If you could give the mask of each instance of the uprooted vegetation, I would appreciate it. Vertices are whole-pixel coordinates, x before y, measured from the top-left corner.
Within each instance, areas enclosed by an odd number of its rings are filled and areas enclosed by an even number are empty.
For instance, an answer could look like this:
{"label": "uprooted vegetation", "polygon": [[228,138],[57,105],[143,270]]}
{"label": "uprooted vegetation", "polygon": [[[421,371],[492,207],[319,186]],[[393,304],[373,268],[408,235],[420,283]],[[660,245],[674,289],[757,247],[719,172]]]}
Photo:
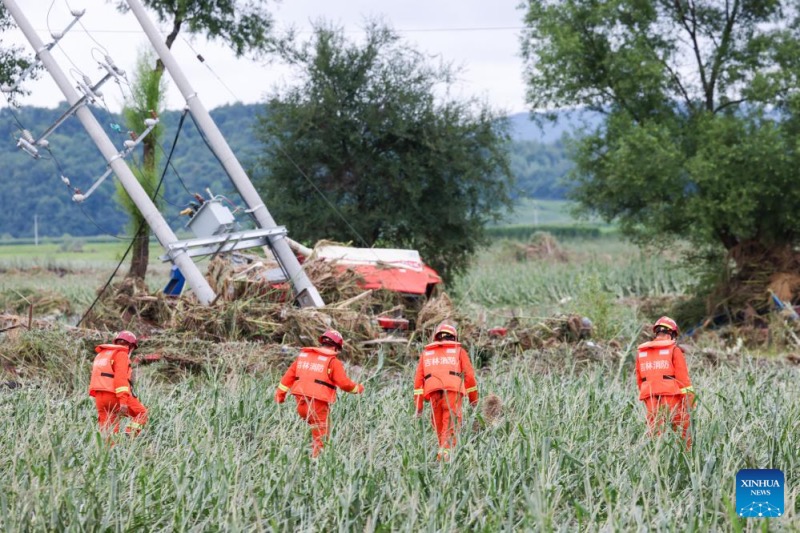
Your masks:
{"label": "uprooted vegetation", "polygon": [[[617,365],[632,353],[633,346],[648,339],[649,324],[673,304],[687,302],[686,295],[669,291],[671,285],[663,281],[655,286],[666,289],[643,296],[614,296],[641,285],[642,274],[634,271],[634,282],[624,281],[621,290],[597,276],[605,271],[591,271],[588,278],[571,273],[564,291],[572,290],[573,298],[566,298],[561,310],[535,317],[511,307],[491,310],[461,301],[456,305],[443,290],[429,299],[403,296],[384,290],[362,290],[358,273],[323,261],[307,260],[303,267],[328,304],[321,309],[294,307],[286,287],[269,280],[271,266],[262,256],[233,260],[218,258],[209,264],[207,277],[219,297],[210,307],[198,304],[190,294],[176,299],[128,279],[110,286],[79,329],[58,324],[51,316],[68,313],[70,302],[58,293],[44,290],[5,290],[7,314],[0,317],[0,360],[7,374],[24,378],[61,368],[64,382],[85,373],[85,369],[66,372],[60,360],[87,361],[93,356],[93,346],[111,340],[112,331],[131,329],[143,338],[139,352],[159,354],[158,374],[170,380],[186,374],[225,371],[261,373],[288,363],[298,346],[314,344],[320,333],[329,328],[339,329],[345,337],[344,359],[355,365],[368,365],[380,360],[390,367],[413,363],[437,324],[445,320],[455,322],[476,366],[486,366],[494,360],[533,354],[532,360],[542,369],[609,361]],[[691,352],[713,362],[730,360],[729,352],[742,349],[784,353],[789,363],[800,361],[800,321],[790,321],[775,313],[763,316],[762,321],[700,329],[687,341]],[[377,321],[384,317],[407,319],[408,329],[384,330]],[[498,268],[491,275],[502,280],[506,273]],[[59,344],[55,338],[76,340]],[[544,264],[552,264],[548,258],[538,258]],[[564,269],[579,269],[580,265],[570,265]]]}
{"label": "uprooted vegetation", "polygon": [[554,236],[547,232],[537,231],[525,242],[510,240],[504,241],[502,255],[513,261],[520,262],[543,261],[550,261],[558,263],[564,263],[569,261],[569,255]]}
{"label": "uprooted vegetation", "polygon": [[686,300],[676,307],[675,314],[689,321],[706,325],[739,324],[749,327],[765,328],[770,320],[770,314],[778,308],[795,318],[794,307],[800,304],[800,253],[791,246],[769,248],[758,242],[746,241],[735,246],[722,255],[717,252],[708,250],[689,256],[689,260],[702,265],[699,272],[709,279],[695,285],[695,296]]}

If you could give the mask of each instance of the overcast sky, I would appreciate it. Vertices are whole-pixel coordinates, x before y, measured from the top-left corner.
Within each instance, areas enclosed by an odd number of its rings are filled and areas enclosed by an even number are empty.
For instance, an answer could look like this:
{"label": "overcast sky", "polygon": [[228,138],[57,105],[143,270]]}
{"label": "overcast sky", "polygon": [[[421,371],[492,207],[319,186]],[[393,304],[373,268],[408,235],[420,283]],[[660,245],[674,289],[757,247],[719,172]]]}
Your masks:
{"label": "overcast sky", "polygon": [[[291,26],[300,31],[301,38],[309,38],[312,21],[324,19],[344,27],[353,39],[361,38],[365,18],[380,16],[416,48],[432,56],[461,65],[463,69],[454,97],[484,97],[494,108],[510,113],[525,111],[522,63],[519,53],[519,38],[523,14],[517,7],[519,0],[413,0],[397,1],[375,0],[286,0],[269,6],[279,29]],[[50,41],[48,26],[52,31],[61,31],[71,20],[68,7],[87,10],[81,21],[86,30],[77,25],[53,51],[61,67],[67,72],[80,70],[96,82],[102,75],[92,57],[92,49],[106,48],[117,65],[131,73],[139,51],[149,44],[132,14],[122,15],[104,0],[16,0],[44,42]],[[189,36],[184,30],[172,48],[202,102],[209,109],[233,102],[255,103],[261,101],[274,85],[292,83],[292,72],[280,65],[238,60],[222,45]],[[43,73],[38,81],[24,83],[32,94],[21,99],[20,104],[52,107],[65,99],[47,74]],[[114,111],[120,109],[122,92],[109,82],[103,90],[107,104]],[[3,43],[20,43],[28,51],[33,50],[19,31],[15,29],[3,35]],[[184,100],[173,84],[169,90],[167,106],[172,109],[183,108]],[[195,59],[198,52],[206,59],[204,64]]]}

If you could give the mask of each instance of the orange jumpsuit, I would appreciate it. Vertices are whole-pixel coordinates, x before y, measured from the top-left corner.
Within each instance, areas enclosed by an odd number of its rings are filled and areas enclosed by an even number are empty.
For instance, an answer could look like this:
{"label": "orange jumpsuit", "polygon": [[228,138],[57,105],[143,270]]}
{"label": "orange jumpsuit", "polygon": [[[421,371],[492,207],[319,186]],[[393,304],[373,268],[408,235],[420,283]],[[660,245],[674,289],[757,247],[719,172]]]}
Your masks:
{"label": "orange jumpsuit", "polygon": [[478,401],[477,380],[467,352],[462,348],[460,343],[453,341],[439,341],[427,345],[421,354],[416,371],[414,386],[415,410],[418,415],[422,413],[424,401],[430,401],[432,408],[432,424],[437,433],[439,446],[438,458],[449,458],[449,449],[455,446],[457,439],[456,435],[461,425],[463,396],[467,393],[471,405],[476,405]]}
{"label": "orange jumpsuit", "polygon": [[97,355],[94,360],[89,389],[89,395],[95,398],[99,426],[102,431],[112,431],[116,434],[119,430],[120,416],[120,408],[123,404],[128,407],[128,416],[132,418],[126,428],[126,433],[135,435],[139,434],[147,421],[147,410],[132,393],[130,384],[132,371],[130,366],[129,353],[128,347],[114,344],[103,344],[95,348]]}
{"label": "orange jumpsuit", "polygon": [[312,433],[312,456],[317,457],[323,448],[329,432],[328,416],[331,404],[336,401],[336,387],[350,393],[359,394],[364,391],[363,385],[355,383],[347,376],[342,362],[337,359],[335,351],[325,348],[303,348],[297,358],[282,377],[275,394],[276,403],[283,403],[288,392],[295,397],[298,415],[310,425]]}
{"label": "orange jumpsuit", "polygon": [[645,403],[649,431],[660,434],[666,419],[670,419],[674,431],[680,430],[688,448],[691,448],[690,421],[689,409],[693,401],[694,394],[683,352],[671,338],[656,338],[656,340],[639,345],[636,361],[636,376],[641,400]]}

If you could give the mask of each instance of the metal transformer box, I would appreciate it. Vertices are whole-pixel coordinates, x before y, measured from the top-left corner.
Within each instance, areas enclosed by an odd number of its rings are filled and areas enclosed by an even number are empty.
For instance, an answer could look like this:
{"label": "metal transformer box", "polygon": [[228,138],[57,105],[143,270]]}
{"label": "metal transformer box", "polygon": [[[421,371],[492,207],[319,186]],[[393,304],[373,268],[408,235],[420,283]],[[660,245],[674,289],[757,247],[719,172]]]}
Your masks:
{"label": "metal transformer box", "polygon": [[202,238],[228,232],[235,228],[235,220],[233,215],[227,207],[221,204],[219,200],[209,200],[202,204],[195,215],[191,219],[186,226],[194,233],[197,238]]}

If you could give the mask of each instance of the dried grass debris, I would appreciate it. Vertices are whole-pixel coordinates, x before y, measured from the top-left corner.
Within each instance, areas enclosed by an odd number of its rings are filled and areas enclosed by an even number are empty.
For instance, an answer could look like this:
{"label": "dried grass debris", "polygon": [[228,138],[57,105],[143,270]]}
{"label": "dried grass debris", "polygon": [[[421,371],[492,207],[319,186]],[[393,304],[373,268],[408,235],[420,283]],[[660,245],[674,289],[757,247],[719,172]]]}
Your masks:
{"label": "dried grass debris", "polygon": [[497,426],[501,422],[504,412],[504,407],[501,398],[495,394],[491,394],[482,399],[480,405],[480,412],[473,422],[472,431],[476,432]]}

